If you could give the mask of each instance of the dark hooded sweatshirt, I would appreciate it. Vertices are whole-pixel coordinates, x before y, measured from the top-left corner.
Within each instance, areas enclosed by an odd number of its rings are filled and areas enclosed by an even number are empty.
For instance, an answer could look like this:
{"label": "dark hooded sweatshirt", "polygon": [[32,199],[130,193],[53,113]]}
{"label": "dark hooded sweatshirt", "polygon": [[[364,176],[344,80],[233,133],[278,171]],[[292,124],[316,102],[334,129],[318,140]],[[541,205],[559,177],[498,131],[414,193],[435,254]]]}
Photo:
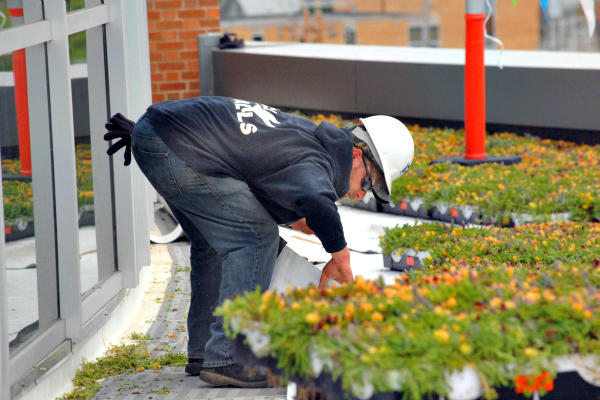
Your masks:
{"label": "dark hooded sweatshirt", "polygon": [[308,225],[315,233],[328,253],[337,252],[346,246],[342,226],[335,202],[349,190],[349,181],[352,164],[352,140],[346,130],[325,121],[318,126],[305,118],[281,112],[277,109],[257,103],[221,97],[200,97],[191,99],[158,103],[148,108],[147,118],[158,134],[172,151],[191,168],[200,173],[211,176],[226,176],[245,181],[257,198],[278,224],[291,223],[305,217]]}

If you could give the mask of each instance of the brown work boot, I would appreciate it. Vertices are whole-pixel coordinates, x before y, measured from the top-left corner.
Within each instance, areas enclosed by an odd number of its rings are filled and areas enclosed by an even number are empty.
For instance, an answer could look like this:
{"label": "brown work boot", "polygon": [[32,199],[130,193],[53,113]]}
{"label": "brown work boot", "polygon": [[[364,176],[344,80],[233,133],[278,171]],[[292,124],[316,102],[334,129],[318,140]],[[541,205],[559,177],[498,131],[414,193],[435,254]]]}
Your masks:
{"label": "brown work boot", "polygon": [[189,375],[194,376],[198,376],[200,371],[201,371],[204,359],[202,358],[188,358],[188,363],[185,368],[185,372]]}
{"label": "brown work boot", "polygon": [[273,387],[272,383],[269,382],[267,369],[262,367],[250,367],[237,364],[232,364],[227,366],[215,367],[203,367],[199,375],[200,379],[207,383],[218,386],[231,386],[243,388],[262,388]]}

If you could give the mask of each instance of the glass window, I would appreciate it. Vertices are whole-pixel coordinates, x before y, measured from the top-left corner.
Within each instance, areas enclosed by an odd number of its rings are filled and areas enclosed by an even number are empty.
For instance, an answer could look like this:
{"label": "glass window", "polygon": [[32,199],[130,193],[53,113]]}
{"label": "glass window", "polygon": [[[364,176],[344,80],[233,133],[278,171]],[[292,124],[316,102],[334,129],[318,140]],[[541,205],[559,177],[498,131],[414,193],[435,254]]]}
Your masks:
{"label": "glass window", "polygon": [[87,53],[86,32],[82,31],[69,36],[69,45],[71,64],[70,71],[73,108],[73,116],[77,185],[78,212],[79,218],[79,237],[81,293],[84,294],[95,287],[100,281],[98,267],[98,261],[97,242],[95,225],[94,198],[93,171],[90,132],[90,111],[88,97],[88,71],[86,63]]}
{"label": "glass window", "polygon": [[[5,231],[5,265],[7,278],[8,328],[9,346],[11,354],[58,318],[56,268],[54,252],[53,198],[51,186],[50,148],[48,131],[43,129],[48,120],[46,91],[42,88],[45,84],[45,74],[38,76],[41,81],[29,82],[28,68],[33,67],[28,62],[25,48],[0,57],[4,61],[0,73],[0,137],[2,161],[2,176]],[[12,27],[22,23],[22,19],[12,17]],[[28,94],[28,86],[29,92],[41,89],[34,100]],[[30,124],[32,112],[38,117]]]}
{"label": "glass window", "polygon": [[420,42],[423,40],[423,28],[420,26],[413,26],[409,28],[409,36],[411,44],[413,43]]}
{"label": "glass window", "polygon": [[433,40],[433,42],[437,42],[439,39],[439,27],[437,26],[430,26],[429,29],[429,38],[430,44]]}

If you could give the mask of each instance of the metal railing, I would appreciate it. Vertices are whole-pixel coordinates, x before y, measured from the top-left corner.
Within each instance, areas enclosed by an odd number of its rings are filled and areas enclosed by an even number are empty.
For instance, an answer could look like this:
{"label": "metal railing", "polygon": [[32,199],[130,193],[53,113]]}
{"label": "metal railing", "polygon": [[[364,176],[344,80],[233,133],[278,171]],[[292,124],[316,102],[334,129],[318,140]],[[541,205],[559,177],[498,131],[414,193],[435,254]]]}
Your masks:
{"label": "metal railing", "polygon": [[[104,123],[111,114],[120,112],[133,119],[139,116],[151,102],[146,6],[144,0],[85,0],[85,9],[68,13],[64,1],[22,1],[24,24],[0,31],[0,55],[26,48],[28,92],[31,137],[33,202],[35,233],[38,323],[36,332],[15,349],[9,349],[7,330],[7,285],[4,235],[0,244],[0,398],[7,399],[32,392],[51,368],[66,357],[72,356],[98,329],[96,321],[99,313],[112,299],[137,286],[141,267],[150,264],[148,230],[148,199],[146,182],[137,168],[124,168],[121,159],[110,160],[106,155],[107,144],[103,140]],[[86,30],[92,166],[97,254],[98,283],[82,297],[81,293],[77,185],[71,85],[69,74],[69,35]],[[4,209],[0,208],[0,227],[4,231]]]}

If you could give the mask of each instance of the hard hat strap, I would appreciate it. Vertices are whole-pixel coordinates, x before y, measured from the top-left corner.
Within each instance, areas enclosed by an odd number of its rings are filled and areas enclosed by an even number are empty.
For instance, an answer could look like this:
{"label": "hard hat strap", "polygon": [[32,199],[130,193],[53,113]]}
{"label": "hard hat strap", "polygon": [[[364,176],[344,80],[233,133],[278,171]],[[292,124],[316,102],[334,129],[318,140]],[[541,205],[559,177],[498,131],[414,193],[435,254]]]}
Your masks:
{"label": "hard hat strap", "polygon": [[377,161],[374,152],[376,153],[376,150],[371,148],[369,142],[373,143],[368,136],[368,134],[363,127],[358,125],[354,125],[350,131],[353,141],[354,147],[361,149],[366,158],[378,169],[381,170],[381,167]]}

